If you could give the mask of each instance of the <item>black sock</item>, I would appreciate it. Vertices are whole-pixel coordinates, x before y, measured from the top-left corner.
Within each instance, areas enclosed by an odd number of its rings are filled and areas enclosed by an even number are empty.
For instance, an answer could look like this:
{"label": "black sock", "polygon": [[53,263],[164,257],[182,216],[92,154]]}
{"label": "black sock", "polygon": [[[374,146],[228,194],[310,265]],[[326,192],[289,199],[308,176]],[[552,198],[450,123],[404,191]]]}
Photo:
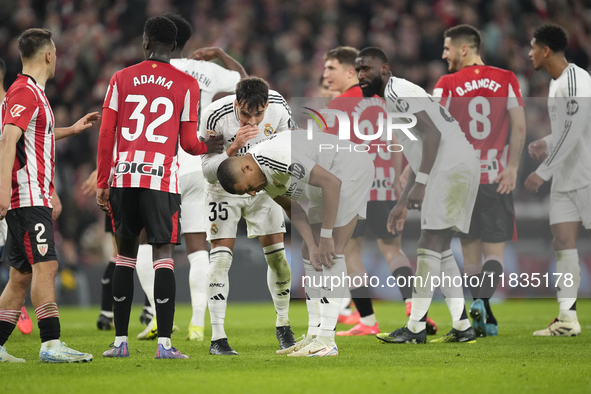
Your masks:
{"label": "black sock", "polygon": [[374,313],[372,302],[370,297],[369,292],[367,287],[360,287],[349,291],[351,292],[351,296],[359,313],[361,318],[368,316]]}
{"label": "black sock", "polygon": [[0,346],[3,346],[6,342],[16,326],[16,324],[14,324],[4,321],[0,321]]}
{"label": "black sock", "polygon": [[[392,276],[395,278],[402,296],[405,301],[412,298],[412,284],[410,278],[412,275],[412,271],[410,267],[403,266],[398,268],[392,272]],[[399,280],[400,277],[405,279]],[[402,283],[402,286],[399,284]]]}
{"label": "black sock", "polygon": [[114,304],[113,303],[114,321],[116,332],[116,336],[127,336],[131,309],[133,299],[134,287],[134,269],[126,266],[119,265],[115,267],[113,278],[113,284],[112,288]]}
{"label": "black sock", "polygon": [[176,288],[174,272],[170,269],[166,268],[160,268],[155,270],[154,296],[155,302],[158,331],[158,337],[171,337],[175,309],[175,298]]}
{"label": "black sock", "polygon": [[[480,287],[479,286],[481,282],[480,280],[481,276],[481,274],[476,274],[478,275],[471,275],[467,277],[467,285],[469,289],[473,299],[475,300],[479,298]],[[475,277],[477,277],[475,279],[471,279]]]}
{"label": "black sock", "polygon": [[478,298],[491,298],[496,290],[500,281],[500,276],[503,272],[503,265],[499,261],[495,260],[489,260],[484,263],[482,270],[482,284],[481,289],[478,295]]}
{"label": "black sock", "polygon": [[460,318],[460,320],[464,320],[469,318],[468,317],[467,315],[465,305],[462,313],[462,314]]}
{"label": "black sock", "polygon": [[52,340],[56,340],[60,338],[60,322],[58,317],[52,317],[48,318],[42,319],[38,321],[38,327],[40,331],[40,337],[42,343]]}
{"label": "black sock", "polygon": [[104,272],[102,279],[101,307],[101,311],[113,311],[113,304],[112,283],[113,275],[116,264],[110,260]]}
{"label": "black sock", "polygon": [[497,324],[496,318],[494,316],[490,307],[490,303],[488,298],[482,298],[482,300],[484,304],[487,315],[486,323],[489,324]]}

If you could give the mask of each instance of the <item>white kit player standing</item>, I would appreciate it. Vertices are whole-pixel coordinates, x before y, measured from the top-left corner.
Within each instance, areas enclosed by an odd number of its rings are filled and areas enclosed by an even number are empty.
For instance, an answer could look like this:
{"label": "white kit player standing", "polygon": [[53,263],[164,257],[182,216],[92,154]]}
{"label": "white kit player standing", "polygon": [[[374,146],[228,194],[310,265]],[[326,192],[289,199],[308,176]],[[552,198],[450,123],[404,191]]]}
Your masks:
{"label": "white kit player standing", "polygon": [[[418,243],[416,276],[422,278],[414,283],[412,309],[408,325],[387,334],[377,334],[378,339],[388,343],[426,343],[426,316],[433,297],[433,283],[427,283],[429,277],[438,277],[444,274],[449,277],[461,277],[459,270],[450,248],[451,240],[456,231],[468,231],[479,182],[479,163],[474,149],[468,142],[456,120],[440,105],[420,87],[406,80],[392,76],[386,55],[379,48],[371,47],[361,51],[356,60],[356,69],[361,88],[365,95],[378,94],[385,97],[390,112],[412,115],[415,123],[406,130],[395,129],[397,140],[404,148],[403,152],[411,168],[406,186],[396,206],[392,209],[388,222],[389,231],[394,231],[394,226],[402,230],[408,209],[421,209],[421,236]],[[476,336],[467,317],[462,289],[449,285],[440,287],[452,316],[453,328],[447,335],[431,342],[466,342],[474,340]]]}
{"label": "white kit player standing", "polygon": [[534,33],[529,54],[535,69],[542,69],[548,72],[553,79],[550,83],[548,104],[551,126],[551,134],[530,144],[528,148],[530,155],[536,159],[546,159],[526,180],[525,187],[529,192],[537,192],[539,187],[546,181],[552,180],[550,200],[550,223],[553,236],[553,245],[557,259],[556,273],[561,274],[556,283],[557,296],[559,305],[559,315],[547,328],[534,332],[533,336],[576,336],[580,334],[581,328],[577,318],[576,305],[578,289],[580,282],[580,267],[576,242],[581,225],[587,230],[591,229],[591,157],[589,153],[591,149],[591,76],[583,69],[567,61],[564,54],[568,42],[566,34],[563,29],[555,25],[545,25],[538,28]]}

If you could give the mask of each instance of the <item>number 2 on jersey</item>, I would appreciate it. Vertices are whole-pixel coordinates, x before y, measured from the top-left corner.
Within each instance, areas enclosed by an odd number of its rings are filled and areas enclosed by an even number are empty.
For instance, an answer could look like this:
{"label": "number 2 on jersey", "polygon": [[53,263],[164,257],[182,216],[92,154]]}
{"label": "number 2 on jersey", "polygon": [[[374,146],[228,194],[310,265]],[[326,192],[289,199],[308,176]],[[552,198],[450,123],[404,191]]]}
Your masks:
{"label": "number 2 on jersey", "polygon": [[[155,129],[159,126],[171,119],[174,111],[174,107],[172,101],[166,97],[159,97],[154,99],[150,105],[150,113],[156,113],[162,104],[165,108],[164,113],[155,119],[146,127],[145,132],[146,139],[150,142],[165,143],[169,137],[155,134]],[[131,133],[129,127],[121,127],[121,134],[127,141],[133,141],[139,138],[144,130],[145,116],[142,112],[149,102],[144,95],[133,95],[131,94],[126,97],[125,102],[128,103],[136,103],[138,104],[129,118],[131,120],[136,120],[136,125],[135,132]]]}
{"label": "number 2 on jersey", "polygon": [[[469,130],[470,134],[474,139],[483,140],[489,136],[491,131],[491,123],[488,117],[491,112],[489,100],[481,96],[477,96],[471,100],[468,106],[468,111],[471,118],[469,125]],[[478,111],[478,106],[481,106],[481,112]]]}

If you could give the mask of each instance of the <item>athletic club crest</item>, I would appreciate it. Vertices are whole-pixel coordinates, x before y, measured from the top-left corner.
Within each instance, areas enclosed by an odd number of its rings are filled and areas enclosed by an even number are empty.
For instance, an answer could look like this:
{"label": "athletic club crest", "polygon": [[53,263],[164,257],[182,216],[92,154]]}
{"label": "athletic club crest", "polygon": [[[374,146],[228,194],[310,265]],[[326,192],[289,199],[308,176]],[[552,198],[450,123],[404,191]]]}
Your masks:
{"label": "athletic club crest", "polygon": [[210,231],[212,235],[216,235],[218,233],[218,229],[216,224],[214,222],[211,227]]}
{"label": "athletic club crest", "polygon": [[266,123],[265,126],[264,132],[265,136],[269,136],[273,134],[274,131],[270,123]]}
{"label": "athletic club crest", "polygon": [[41,256],[45,256],[48,251],[48,244],[38,244],[37,247],[38,251]]}

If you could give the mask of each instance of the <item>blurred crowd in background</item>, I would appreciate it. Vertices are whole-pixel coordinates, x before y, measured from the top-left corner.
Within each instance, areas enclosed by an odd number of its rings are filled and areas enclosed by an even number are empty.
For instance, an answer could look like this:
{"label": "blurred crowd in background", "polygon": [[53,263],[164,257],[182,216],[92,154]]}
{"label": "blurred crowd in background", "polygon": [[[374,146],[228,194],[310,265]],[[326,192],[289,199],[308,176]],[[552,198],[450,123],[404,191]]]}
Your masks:
{"label": "blurred crowd in background", "polygon": [[[545,72],[535,72],[527,55],[533,30],[542,23],[550,21],[564,26],[569,34],[568,60],[589,70],[591,54],[591,1],[575,0],[214,0],[0,0],[0,56],[7,63],[6,89],[21,69],[16,37],[27,28],[42,27],[52,31],[58,54],[56,77],[49,82],[46,91],[54,110],[57,126],[70,125],[88,111],[100,110],[109,80],[117,70],[143,60],[141,41],[144,22],[149,17],[168,12],[178,12],[193,24],[194,34],[185,49],[186,55],[201,47],[219,46],[243,64],[248,73],[266,79],[272,87],[287,98],[317,96],[318,82],[323,70],[325,52],[342,44],[360,48],[377,45],[387,53],[394,75],[417,83],[430,92],[439,78],[447,72],[447,63],[441,60],[444,29],[464,22],[477,27],[483,34],[482,56],[485,63],[511,70],[517,75],[524,97],[547,97],[549,78]],[[97,126],[79,136],[58,142],[56,146],[56,185],[63,204],[63,212],[55,230],[64,262],[89,264],[105,261],[101,239],[110,242],[104,235],[104,217],[96,206],[94,196],[83,196],[80,185],[95,168],[98,130]],[[542,201],[549,188],[535,196],[526,194],[520,186],[537,164],[525,157],[516,196],[517,201]],[[528,115],[528,142],[541,137],[540,130],[549,130],[535,125],[541,118],[539,112],[530,111]]]}

